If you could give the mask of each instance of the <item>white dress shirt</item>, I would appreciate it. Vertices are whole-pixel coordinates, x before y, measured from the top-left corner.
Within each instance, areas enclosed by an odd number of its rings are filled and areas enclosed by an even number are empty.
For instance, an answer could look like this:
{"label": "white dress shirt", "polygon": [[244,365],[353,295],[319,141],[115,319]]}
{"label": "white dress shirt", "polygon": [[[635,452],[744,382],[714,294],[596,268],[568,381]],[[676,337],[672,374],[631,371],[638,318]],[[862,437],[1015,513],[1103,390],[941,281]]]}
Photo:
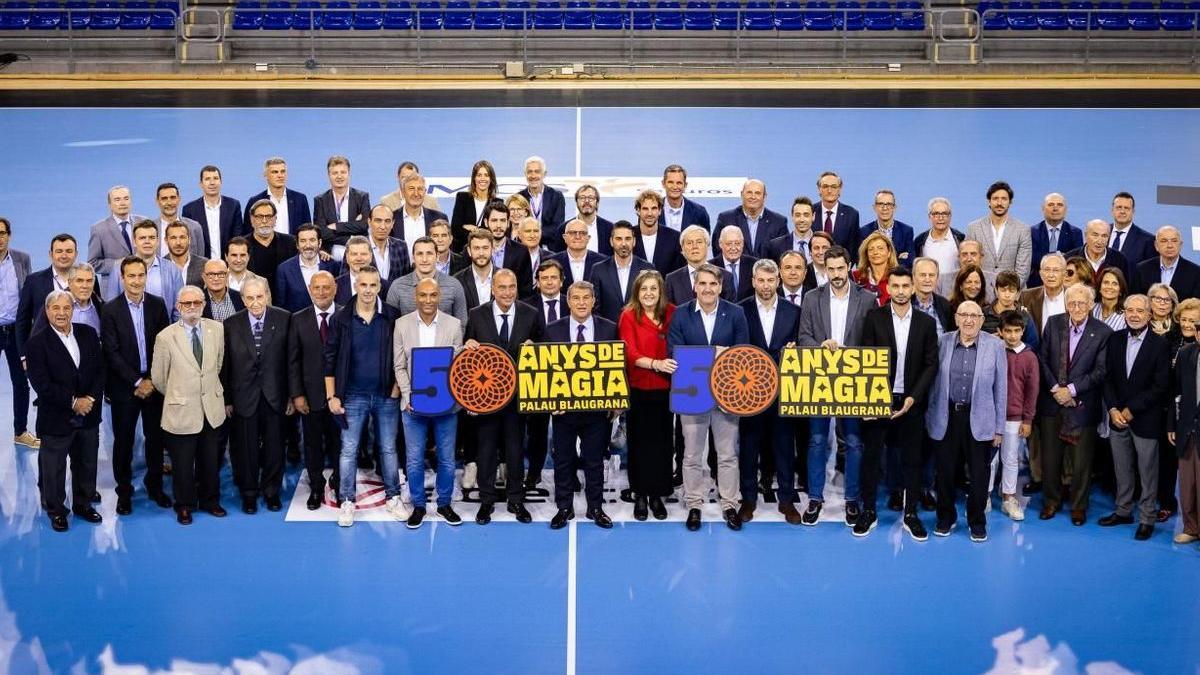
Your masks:
{"label": "white dress shirt", "polygon": [[677,209],[672,207],[666,202],[664,202],[663,212],[665,225],[676,231],[681,231],[683,222],[684,202],[681,202],[681,206]]}
{"label": "white dress shirt", "polygon": [[632,268],[632,256],[629,260],[629,263],[623,267],[615,257],[613,258],[622,295],[622,297],[626,297],[628,290],[628,286]]}
{"label": "white dress shirt", "polygon": [[696,304],[696,310],[699,314],[706,334],[706,338],[709,344],[711,344],[719,307],[719,302],[713,309],[711,313],[704,311],[698,302]]}
{"label": "white dress shirt", "polygon": [[66,334],[61,333],[55,327],[54,332],[67,349],[77,369],[80,364],[80,349],[74,331],[69,328]]}
{"label": "white dress shirt", "polygon": [[1044,329],[1049,318],[1053,316],[1065,313],[1065,289],[1061,289],[1057,297],[1052,298],[1047,294],[1043,293],[1044,297],[1042,305],[1042,310],[1041,329]]}
{"label": "white dress shirt", "polygon": [[586,261],[586,252],[582,258],[577,260],[568,252],[567,258],[571,270],[573,281],[580,281],[584,280]]}
{"label": "white dress shirt", "polygon": [[657,237],[657,231],[652,235],[641,234],[641,239],[646,257],[646,261],[653,261],[656,247]]}
{"label": "white dress shirt", "polygon": [[830,321],[831,333],[830,337],[840,345],[844,345],[850,293],[848,291],[844,298],[838,298],[830,288]]}
{"label": "white dress shirt", "polygon": [[[220,227],[220,200],[215,207],[210,207],[206,200],[202,199],[205,213],[205,225],[209,234],[210,248],[210,254],[215,254],[214,258],[219,259],[221,256],[219,250],[221,244]],[[166,247],[165,236],[165,225],[161,235],[161,246],[165,252]],[[284,201],[286,205],[286,197]]]}
{"label": "white dress shirt", "polygon": [[494,268],[489,268],[488,274],[480,278],[473,268],[471,274],[474,282],[480,304],[487,302],[491,300],[491,282],[494,271]]}
{"label": "white dress shirt", "polygon": [[777,314],[778,296],[773,296],[772,300],[770,305],[764,305],[760,299],[756,299],[756,306],[760,322],[762,326],[765,340],[769,345],[773,331],[774,325]]}
{"label": "white dress shirt", "polygon": [[410,216],[406,210],[402,209],[403,216],[402,229],[402,237],[408,248],[410,261],[413,257],[412,247],[417,238],[426,236],[426,229],[423,209],[414,217]]}
{"label": "white dress shirt", "polygon": [[419,316],[417,320],[418,332],[418,347],[432,347],[436,346],[437,316],[435,313],[434,320],[427,325]]}
{"label": "white dress shirt", "polygon": [[907,348],[912,321],[913,310],[910,304],[904,318],[898,315],[893,306],[891,310],[891,320],[896,342],[895,376],[892,393],[903,394],[905,390],[905,384],[904,373]]}
{"label": "white dress shirt", "polygon": [[301,272],[305,287],[306,289],[311,283],[312,278],[320,269],[320,257],[315,257],[311,265],[306,264],[302,256],[298,258],[299,267]]}
{"label": "white dress shirt", "polygon": [[[278,199],[273,196],[268,189],[268,199],[273,203],[276,208],[276,221],[274,231],[285,234],[290,234],[290,224],[287,195],[286,188]],[[219,238],[211,240],[219,242]]]}
{"label": "white dress shirt", "polygon": [[492,303],[495,326],[498,335],[500,334],[503,323],[503,316],[507,316],[508,328],[510,339],[513,331],[516,311],[515,303],[506,310],[502,310],[497,302]]}
{"label": "white dress shirt", "polygon": [[373,238],[368,238],[369,245],[371,249],[373,258],[376,268],[380,273],[382,279],[386,281],[391,269],[389,264],[390,260],[390,242],[385,242],[385,246],[379,246]]}
{"label": "white dress shirt", "polygon": [[599,242],[598,221],[594,220],[591,224],[586,224],[589,237],[586,249],[593,252],[599,253]]}

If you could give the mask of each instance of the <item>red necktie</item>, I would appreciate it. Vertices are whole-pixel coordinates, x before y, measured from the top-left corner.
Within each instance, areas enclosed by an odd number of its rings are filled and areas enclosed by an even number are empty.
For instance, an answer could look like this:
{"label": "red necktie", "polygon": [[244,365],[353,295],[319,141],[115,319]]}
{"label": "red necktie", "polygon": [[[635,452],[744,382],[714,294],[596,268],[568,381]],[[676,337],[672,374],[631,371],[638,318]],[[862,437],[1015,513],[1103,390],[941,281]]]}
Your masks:
{"label": "red necktie", "polygon": [[826,211],[825,216],[823,230],[827,233],[832,234],[833,232],[832,211]]}

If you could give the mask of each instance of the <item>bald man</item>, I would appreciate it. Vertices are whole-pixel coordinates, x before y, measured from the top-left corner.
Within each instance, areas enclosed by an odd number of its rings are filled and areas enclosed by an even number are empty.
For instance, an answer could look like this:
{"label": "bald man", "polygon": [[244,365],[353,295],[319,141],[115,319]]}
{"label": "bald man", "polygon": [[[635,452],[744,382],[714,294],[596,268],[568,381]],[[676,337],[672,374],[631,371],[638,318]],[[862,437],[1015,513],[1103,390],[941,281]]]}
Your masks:
{"label": "bald man", "polygon": [[1200,266],[1182,257],[1183,236],[1179,229],[1169,224],[1157,229],[1154,246],[1158,256],[1142,262],[1136,265],[1135,279],[1130,281],[1130,285],[1139,293],[1146,293],[1153,283],[1163,283],[1175,290],[1179,300],[1200,297]]}
{"label": "bald man", "polygon": [[[756,258],[769,257],[769,249],[771,240],[787,235],[789,229],[787,217],[765,207],[767,192],[765,183],[757,179],[749,179],[744,184],[741,191],[741,204],[737,207],[720,213],[713,231],[719,234],[729,225],[735,226],[742,231],[745,251]],[[712,256],[717,256],[722,254],[718,239],[713,241]],[[858,224],[856,220],[852,226],[857,234]]]}

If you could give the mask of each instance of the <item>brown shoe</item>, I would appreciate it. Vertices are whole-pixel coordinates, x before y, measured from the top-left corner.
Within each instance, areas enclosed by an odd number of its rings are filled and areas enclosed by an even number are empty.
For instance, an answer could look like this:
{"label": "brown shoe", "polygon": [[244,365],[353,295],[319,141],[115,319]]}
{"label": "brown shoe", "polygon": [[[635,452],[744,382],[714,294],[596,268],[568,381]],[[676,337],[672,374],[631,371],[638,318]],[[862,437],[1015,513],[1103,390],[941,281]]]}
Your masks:
{"label": "brown shoe", "polygon": [[793,525],[799,525],[802,521],[802,516],[792,503],[788,502],[780,505],[779,510],[785,517],[786,523]]}
{"label": "brown shoe", "polygon": [[741,506],[738,512],[739,519],[743,522],[749,522],[753,520],[756,504],[752,503],[744,503]]}
{"label": "brown shoe", "polygon": [[23,445],[34,450],[40,449],[41,445],[41,440],[28,431],[26,431],[21,434],[14,437],[14,443],[16,444]]}
{"label": "brown shoe", "polygon": [[1081,526],[1085,524],[1087,519],[1086,514],[1086,510],[1081,509],[1077,509],[1071,511],[1071,521],[1074,526]]}
{"label": "brown shoe", "polygon": [[1040,513],[1039,518],[1042,520],[1048,520],[1053,519],[1058,511],[1058,507],[1052,505],[1048,505],[1043,507]]}

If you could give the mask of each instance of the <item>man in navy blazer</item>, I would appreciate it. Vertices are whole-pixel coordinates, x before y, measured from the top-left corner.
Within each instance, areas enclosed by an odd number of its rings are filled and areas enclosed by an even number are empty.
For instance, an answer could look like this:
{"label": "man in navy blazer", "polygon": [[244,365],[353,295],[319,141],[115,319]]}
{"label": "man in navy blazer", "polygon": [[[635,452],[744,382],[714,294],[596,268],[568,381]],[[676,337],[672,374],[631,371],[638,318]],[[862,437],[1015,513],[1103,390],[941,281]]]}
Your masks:
{"label": "man in navy blazer", "polygon": [[[707,500],[708,487],[702,473],[710,431],[717,458],[717,479],[720,505],[725,522],[730,529],[741,530],[742,523],[738,514],[740,474],[738,464],[738,419],[716,406],[709,412],[699,415],[680,415],[684,444],[682,468],[685,504],[688,509],[686,524],[688,531],[698,531],[701,525],[701,508]],[[697,271],[695,288],[696,298],[679,307],[670,320],[667,339],[669,353],[682,346],[714,346],[718,354],[728,347],[748,343],[749,335],[747,321],[741,307],[720,298],[722,283],[721,270],[705,262]]]}
{"label": "man in navy blazer", "polygon": [[586,224],[578,219],[572,219],[565,224],[563,231],[566,249],[553,255],[551,259],[556,260],[563,267],[563,285],[568,288],[576,281],[591,281],[591,274],[595,265],[605,260],[605,256],[588,249],[588,244],[590,237]]}
{"label": "man in navy blazer", "polygon": [[687,187],[687,173],[683,166],[672,164],[664,169],[662,184],[666,197],[659,218],[659,224],[680,233],[689,225],[699,225],[711,232],[710,219],[707,210],[700,204],[683,196]]}
{"label": "man in navy blazer", "polygon": [[739,302],[748,298],[755,293],[752,281],[752,270],[757,258],[744,252],[744,239],[741,230],[735,226],[727,225],[718,235],[718,245],[720,252],[717,256],[713,257],[709,262],[731,273],[733,282],[731,286],[734,298]]}
{"label": "man in navy blazer", "polygon": [[595,312],[609,321],[618,322],[621,313],[629,298],[633,282],[642,271],[655,269],[649,263],[633,254],[636,239],[635,228],[627,220],[615,222],[610,240],[613,253],[612,258],[598,263],[593,267],[591,281],[595,288],[597,302]]}
{"label": "man in navy blazer", "polygon": [[1137,265],[1129,285],[1134,292],[1145,294],[1153,283],[1165,283],[1175,291],[1179,300],[1200,297],[1200,267],[1188,260],[1181,257],[1182,236],[1177,228],[1169,225],[1159,228],[1155,236],[1155,247],[1158,255]]}
{"label": "man in navy blazer", "polygon": [[804,195],[795,199],[791,208],[792,228],[788,233],[771,241],[768,246],[768,257],[780,264],[784,252],[797,251],[803,255],[807,264],[812,263],[812,254],[811,250],[813,235],[812,227],[815,216],[814,207],[810,199]]}
{"label": "man in navy blazer", "polygon": [[[199,223],[202,237],[203,255],[209,259],[220,258],[229,240],[234,237],[248,234],[249,230],[245,225],[249,220],[243,217],[242,207],[239,201],[221,194],[222,180],[220,169],[212,164],[202,167],[200,174],[200,184],[202,196],[184,205],[181,212],[184,217]],[[210,212],[214,218],[209,218]]]}
{"label": "man in navy blazer", "polygon": [[[768,474],[770,464],[774,465],[778,483],[777,500],[778,508],[789,524],[799,525],[802,517],[794,505],[796,495],[794,475],[794,420],[780,418],[777,407],[773,405],[758,415],[741,418],[739,464],[742,501],[738,516],[744,523],[752,520],[757,503],[758,477],[761,456],[763,473]],[[753,296],[738,302],[747,320],[748,344],[764,349],[778,364],[783,347],[794,344],[799,328],[800,308],[778,295],[779,271],[775,261],[764,259],[755,262],[752,269]],[[763,485],[770,486],[770,476],[763,475]],[[771,455],[774,461],[767,463],[766,456]]]}
{"label": "man in navy blazer", "polygon": [[1116,194],[1112,201],[1112,220],[1108,244],[1109,248],[1119,251],[1133,268],[1143,261],[1156,257],[1154,237],[1134,223],[1135,201],[1131,194],[1123,191]]}
{"label": "man in navy blazer", "polygon": [[320,227],[328,227],[339,223],[364,222],[368,219],[371,205],[369,193],[350,187],[350,162],[345,156],[334,155],[327,160],[327,175],[331,188],[314,197],[313,204],[314,223]]}
{"label": "man in navy blazer", "polygon": [[817,230],[826,232],[832,235],[835,243],[842,246],[851,252],[852,257],[857,258],[861,238],[859,212],[853,207],[840,202],[843,184],[842,179],[833,171],[825,171],[819,177],[816,184],[821,198],[814,214],[816,218],[815,226]]}
{"label": "man in navy blazer", "polygon": [[319,229],[311,223],[302,226],[296,231],[298,254],[282,262],[276,271],[276,304],[290,312],[294,313],[313,304],[307,287],[313,275],[319,271],[325,271],[336,276],[338,272],[338,264],[331,260],[321,260],[319,255],[320,245]]}
{"label": "man in navy blazer", "polygon": [[1053,250],[1064,254],[1083,245],[1083,232],[1065,220],[1067,209],[1065,199],[1061,194],[1053,192],[1045,196],[1042,207],[1044,219],[1031,228],[1032,252],[1032,264],[1027,284],[1030,288],[1042,285],[1039,268],[1042,257]]}
{"label": "man in navy blazer", "polygon": [[685,264],[680,248],[680,232],[659,225],[659,219],[662,209],[663,197],[653,190],[645,190],[635,198],[634,207],[638,220],[637,237],[633,254],[651,263],[664,277]]}
{"label": "man in navy blazer", "polygon": [[[741,206],[722,212],[718,216],[714,231],[719,234],[727,225],[734,225],[742,230],[746,250],[757,258],[768,257],[770,244],[772,240],[787,234],[788,230],[787,220],[784,216],[765,207],[767,193],[764,182],[754,179],[745,181],[741,193]],[[718,242],[714,240],[712,252],[714,256],[720,254]]]}
{"label": "man in navy blazer", "polygon": [[1099,218],[1088,221],[1084,228],[1084,245],[1067,253],[1066,258],[1081,257],[1085,258],[1093,268],[1095,275],[1093,283],[1098,280],[1099,272],[1108,267],[1114,267],[1120,270],[1130,286],[1136,286],[1137,280],[1133,277],[1136,273],[1135,263],[1131,262],[1120,252],[1115,249],[1104,247],[1107,240],[1107,227],[1105,222]]}
{"label": "man in navy blazer", "polygon": [[[612,252],[610,240],[613,223],[597,215],[600,196],[597,188],[587,183],[577,188],[575,195],[575,203],[577,211],[576,219],[584,223],[590,235],[587,244],[587,249],[605,256],[611,256]],[[564,243],[570,245],[567,241],[563,239]]]}
{"label": "man in navy blazer", "polygon": [[[681,235],[681,244],[686,265],[666,275],[664,281],[668,302],[677,306],[695,298],[695,282],[698,271],[706,263],[705,259],[709,246],[708,233],[698,226],[688,226]],[[736,288],[732,274],[729,270],[718,267],[721,275],[721,298],[730,302],[736,302]]]}
{"label": "man in navy blazer", "polygon": [[558,190],[545,185],[547,170],[545,160],[538,156],[531,156],[524,161],[524,174],[528,185],[518,193],[530,203],[530,215],[538,219],[542,226],[543,240],[550,249],[556,252],[564,250],[565,246],[559,234],[565,221],[565,198]]}
{"label": "man in navy blazer", "polygon": [[859,237],[860,242],[875,231],[881,231],[888,237],[896,251],[899,264],[907,267],[911,266],[916,257],[913,243],[914,239],[914,231],[912,227],[895,219],[896,205],[896,198],[893,192],[885,189],[875,193],[873,208],[877,217],[872,221],[861,227]]}
{"label": "man in navy blazer", "polygon": [[281,157],[273,157],[266,160],[264,170],[264,176],[267,182],[267,189],[247,199],[242,219],[243,224],[251,222],[249,210],[253,204],[263,199],[270,199],[276,206],[276,216],[275,229],[281,233],[294,235],[301,224],[313,222],[307,196],[300,192],[287,188],[287,164]]}

